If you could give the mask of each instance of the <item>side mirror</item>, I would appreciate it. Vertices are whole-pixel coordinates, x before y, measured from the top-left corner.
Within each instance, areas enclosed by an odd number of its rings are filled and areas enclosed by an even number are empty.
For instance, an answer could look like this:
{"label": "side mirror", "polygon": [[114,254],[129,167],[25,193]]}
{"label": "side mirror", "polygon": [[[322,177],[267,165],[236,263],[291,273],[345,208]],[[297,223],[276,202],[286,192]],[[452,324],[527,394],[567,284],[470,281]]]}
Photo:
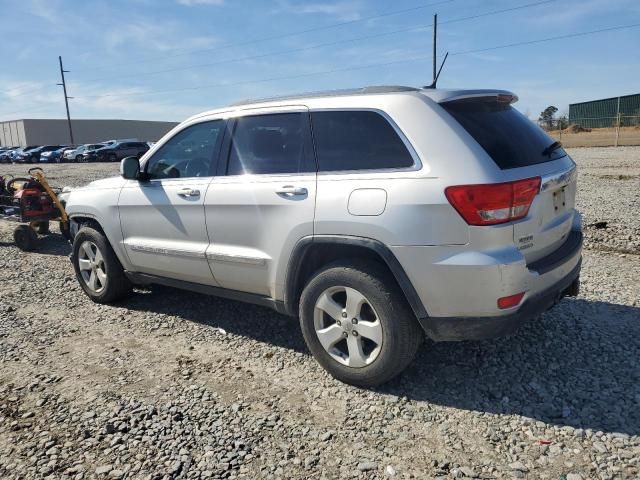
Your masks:
{"label": "side mirror", "polygon": [[140,164],[138,158],[133,156],[124,158],[121,162],[120,167],[120,172],[123,178],[131,180],[138,180],[140,176]]}

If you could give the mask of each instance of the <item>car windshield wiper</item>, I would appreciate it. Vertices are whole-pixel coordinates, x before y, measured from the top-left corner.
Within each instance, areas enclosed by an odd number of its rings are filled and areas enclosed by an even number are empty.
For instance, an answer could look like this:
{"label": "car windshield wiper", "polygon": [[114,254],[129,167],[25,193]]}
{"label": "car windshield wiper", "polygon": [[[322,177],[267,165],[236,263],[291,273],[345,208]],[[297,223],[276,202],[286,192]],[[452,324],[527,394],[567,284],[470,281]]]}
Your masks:
{"label": "car windshield wiper", "polygon": [[547,147],[542,151],[542,155],[550,156],[551,153],[556,150],[560,148],[562,148],[562,144],[558,141],[554,141],[552,144]]}

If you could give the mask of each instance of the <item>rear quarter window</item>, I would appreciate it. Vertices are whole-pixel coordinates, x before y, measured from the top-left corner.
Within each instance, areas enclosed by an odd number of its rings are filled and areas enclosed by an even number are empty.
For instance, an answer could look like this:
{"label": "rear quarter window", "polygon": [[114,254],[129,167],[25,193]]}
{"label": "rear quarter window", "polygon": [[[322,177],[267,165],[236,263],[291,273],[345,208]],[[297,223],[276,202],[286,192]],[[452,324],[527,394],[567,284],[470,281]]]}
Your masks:
{"label": "rear quarter window", "polygon": [[509,104],[504,102],[500,102],[494,97],[487,97],[446,102],[441,105],[480,145],[501,169],[507,169],[530,166],[558,159],[567,154],[561,147],[549,152],[544,152],[554,141],[539,127],[533,123]]}
{"label": "rear quarter window", "polygon": [[311,113],[312,126],[319,171],[349,171],[411,168],[414,164],[414,160],[407,147],[393,127],[385,117],[375,111],[320,111]]}

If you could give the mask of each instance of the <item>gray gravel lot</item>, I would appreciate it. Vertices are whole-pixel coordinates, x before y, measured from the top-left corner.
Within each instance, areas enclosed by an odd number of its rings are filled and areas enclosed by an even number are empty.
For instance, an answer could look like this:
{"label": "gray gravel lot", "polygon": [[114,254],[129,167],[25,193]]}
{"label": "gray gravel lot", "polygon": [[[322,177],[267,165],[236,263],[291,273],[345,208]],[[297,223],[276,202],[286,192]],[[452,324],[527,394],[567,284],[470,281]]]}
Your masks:
{"label": "gray gravel lot", "polygon": [[[161,287],[140,291],[117,307],[92,304],[80,290],[67,257],[70,249],[58,234],[50,236],[37,253],[23,253],[12,245],[12,225],[0,223],[0,478],[246,478],[541,478],[574,480],[592,478],[640,478],[640,168],[640,148],[594,148],[569,151],[580,166],[579,208],[583,211],[587,237],[580,297],[564,301],[515,335],[491,341],[424,345],[415,362],[400,378],[377,390],[362,390],[335,382],[309,357],[296,322],[263,308]],[[77,185],[118,172],[115,163],[45,166],[55,185]],[[25,166],[1,166],[0,172],[24,173]]]}

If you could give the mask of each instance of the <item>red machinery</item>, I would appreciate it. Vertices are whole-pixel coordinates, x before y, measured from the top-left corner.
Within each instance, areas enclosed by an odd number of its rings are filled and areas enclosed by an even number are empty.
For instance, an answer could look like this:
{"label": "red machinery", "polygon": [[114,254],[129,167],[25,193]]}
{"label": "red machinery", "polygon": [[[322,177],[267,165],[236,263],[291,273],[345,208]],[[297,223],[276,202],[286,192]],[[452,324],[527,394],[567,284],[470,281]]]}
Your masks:
{"label": "red machinery", "polygon": [[30,176],[23,178],[14,178],[10,175],[0,176],[0,219],[21,223],[14,232],[14,241],[19,248],[26,251],[34,249],[37,242],[37,234],[49,234],[49,221],[60,220],[60,229],[64,236],[68,233],[68,218],[64,209],[57,196],[58,192],[51,188],[46,180],[44,173],[41,168],[33,168],[28,171]]}

